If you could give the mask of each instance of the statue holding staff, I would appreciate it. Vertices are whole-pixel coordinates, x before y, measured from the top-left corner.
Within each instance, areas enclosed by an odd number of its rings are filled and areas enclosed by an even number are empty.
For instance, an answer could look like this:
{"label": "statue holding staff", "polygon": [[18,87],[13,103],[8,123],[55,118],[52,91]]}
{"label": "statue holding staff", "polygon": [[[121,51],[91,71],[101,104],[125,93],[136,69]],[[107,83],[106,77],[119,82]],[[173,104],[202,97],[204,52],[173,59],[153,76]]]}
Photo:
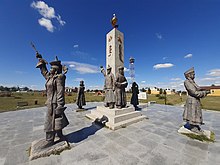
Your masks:
{"label": "statue holding staff", "polygon": [[64,73],[68,72],[66,67],[62,67],[61,62],[57,57],[56,57],[55,61],[50,62],[51,67],[50,71],[48,71],[46,66],[46,62],[38,52],[36,50],[36,57],[39,61],[36,67],[36,68],[40,68],[41,72],[41,73],[46,80],[46,84],[45,84],[47,96],[46,107],[47,105],[47,110],[45,119],[44,130],[46,133],[46,142],[47,142],[44,147],[48,147],[54,144],[55,135],[57,135],[61,140],[65,140],[62,130],[65,127],[69,124],[68,120],[64,112],[66,108],[64,105],[65,105],[65,96],[64,98],[65,90],[65,82],[66,76],[62,72],[63,68],[64,69]]}

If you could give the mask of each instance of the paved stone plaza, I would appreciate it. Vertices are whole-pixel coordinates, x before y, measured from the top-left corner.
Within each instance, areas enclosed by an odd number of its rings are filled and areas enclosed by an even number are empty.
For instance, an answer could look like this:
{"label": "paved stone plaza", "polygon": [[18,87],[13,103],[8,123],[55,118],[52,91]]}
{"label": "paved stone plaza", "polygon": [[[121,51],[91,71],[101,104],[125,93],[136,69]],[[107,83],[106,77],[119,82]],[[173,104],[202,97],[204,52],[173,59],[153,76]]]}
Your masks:
{"label": "paved stone plaza", "polygon": [[115,131],[94,124],[84,115],[95,109],[97,105],[102,105],[102,103],[88,103],[85,107],[88,111],[80,112],[75,112],[76,104],[68,104],[65,112],[71,124],[64,129],[64,134],[66,134],[73,149],[64,151],[59,155],[52,155],[49,157],[40,158],[29,162],[28,153],[28,149],[33,141],[45,137],[43,130],[44,117],[47,107],[1,113],[0,116],[0,165],[17,165],[22,164],[39,165],[82,165],[86,164],[91,165],[143,165],[168,165],[177,164],[185,165],[189,164],[194,165],[208,165],[206,164],[215,165],[220,164],[220,113],[212,111],[204,111],[204,122],[207,124],[201,128],[214,131],[216,135],[216,143],[205,143],[190,139],[188,137],[178,134],[177,131],[182,124],[182,115],[183,109],[182,107],[159,105],[155,104],[143,109],[142,113],[150,118]]}

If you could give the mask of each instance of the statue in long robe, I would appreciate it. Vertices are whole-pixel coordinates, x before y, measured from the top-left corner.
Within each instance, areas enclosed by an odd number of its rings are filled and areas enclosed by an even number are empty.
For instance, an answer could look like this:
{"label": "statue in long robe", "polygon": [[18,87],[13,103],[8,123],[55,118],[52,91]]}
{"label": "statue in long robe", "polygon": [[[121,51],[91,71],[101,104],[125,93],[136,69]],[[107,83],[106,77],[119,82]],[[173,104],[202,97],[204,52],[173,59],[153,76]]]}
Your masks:
{"label": "statue in long robe", "polygon": [[107,68],[107,74],[105,71],[103,67],[101,65],[100,69],[101,67],[101,72],[102,72],[105,78],[104,90],[105,92],[105,98],[104,103],[105,107],[109,107],[110,109],[114,108],[115,102],[115,97],[114,93],[115,87],[115,80],[114,76],[111,72],[111,68],[112,69],[109,65]]}
{"label": "statue in long robe", "polygon": [[118,73],[116,74],[115,87],[116,104],[116,107],[120,109],[126,107],[127,102],[126,99],[126,95],[125,88],[126,88],[128,84],[127,80],[124,75],[124,67],[119,67],[118,69]]}
{"label": "statue in long robe", "polygon": [[48,71],[46,66],[46,62],[42,57],[41,55],[37,53],[36,56],[37,57],[39,61],[36,67],[36,68],[40,68],[41,72],[41,73],[46,80],[46,84],[45,85],[46,89],[47,99],[46,103],[47,109],[44,127],[44,131],[46,132],[46,138],[47,144],[43,147],[47,147],[50,146],[54,144],[55,135],[57,134],[57,136],[61,139],[65,139],[62,130],[65,127],[69,124],[68,120],[64,112],[65,108],[66,110],[65,103],[65,96],[64,98],[65,90],[65,82],[66,76],[62,72],[62,68],[61,61],[59,61],[56,56],[55,61],[50,62],[51,67],[50,71]]}
{"label": "statue in long robe", "polygon": [[193,131],[197,133],[201,133],[201,130],[200,125],[204,124],[203,121],[201,106],[200,99],[201,98],[205,97],[206,95],[210,93],[210,91],[205,91],[201,90],[199,86],[195,83],[194,79],[195,77],[195,73],[194,68],[192,68],[187,71],[184,74],[186,78],[185,82],[184,80],[184,85],[188,93],[188,95],[184,109],[183,116],[183,120],[187,122],[184,127]]}

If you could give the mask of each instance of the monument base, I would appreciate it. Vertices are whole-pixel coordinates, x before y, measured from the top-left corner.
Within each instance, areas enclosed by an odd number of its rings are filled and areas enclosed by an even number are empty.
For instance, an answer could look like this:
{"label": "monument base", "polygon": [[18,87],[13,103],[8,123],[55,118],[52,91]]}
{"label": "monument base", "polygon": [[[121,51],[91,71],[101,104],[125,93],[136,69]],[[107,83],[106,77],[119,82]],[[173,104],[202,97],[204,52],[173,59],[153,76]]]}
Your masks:
{"label": "monument base", "polygon": [[98,119],[107,118],[107,122],[104,125],[110,129],[115,130],[117,129],[126,127],[126,126],[131,124],[142,120],[148,118],[144,115],[142,115],[140,111],[135,111],[133,107],[128,107],[120,109],[116,108],[112,109],[110,109],[107,107],[101,106],[97,106],[96,110],[92,110],[90,114],[86,114],[86,117],[93,120],[94,121]]}
{"label": "monument base", "polygon": [[202,141],[206,141],[210,142],[208,141],[214,142],[214,133],[210,132],[212,131],[206,130],[202,130],[201,134],[194,132],[188,129],[183,126],[178,130],[178,133],[180,133],[188,136],[194,139],[196,139]]}
{"label": "monument base", "polygon": [[51,155],[52,154],[57,155],[55,154],[60,154],[61,152],[65,150],[70,149],[70,147],[68,143],[69,142],[64,141],[60,141],[54,142],[56,143],[51,146],[44,148],[45,144],[46,144],[46,140],[44,139],[39,139],[41,140],[36,140],[33,142],[32,143],[30,149],[30,153],[29,153],[30,155],[29,160],[33,160],[41,157],[46,157]]}

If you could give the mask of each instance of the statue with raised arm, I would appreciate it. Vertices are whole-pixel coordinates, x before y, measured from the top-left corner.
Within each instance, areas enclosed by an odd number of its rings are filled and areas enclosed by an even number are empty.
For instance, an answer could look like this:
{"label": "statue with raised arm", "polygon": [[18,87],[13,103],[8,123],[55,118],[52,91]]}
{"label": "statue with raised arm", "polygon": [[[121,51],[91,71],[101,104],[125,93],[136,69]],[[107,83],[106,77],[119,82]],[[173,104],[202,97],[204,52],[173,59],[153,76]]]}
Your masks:
{"label": "statue with raised arm", "polygon": [[205,97],[206,95],[210,93],[210,91],[202,91],[199,86],[195,83],[194,79],[195,77],[195,73],[194,68],[191,68],[184,73],[186,80],[184,81],[184,85],[188,93],[188,95],[184,109],[183,116],[183,120],[187,122],[184,126],[186,128],[196,133],[202,133],[200,126],[200,125],[204,124],[203,121],[201,106],[200,99],[201,98]]}
{"label": "statue with raised arm", "polygon": [[67,118],[64,112],[66,108],[64,105],[65,105],[65,96],[64,98],[65,90],[65,82],[66,76],[62,72],[63,70],[65,74],[67,72],[67,68],[66,67],[62,67],[61,62],[57,57],[56,57],[55,61],[50,62],[51,67],[50,71],[48,71],[46,66],[46,62],[38,52],[36,52],[36,57],[37,57],[39,61],[36,67],[36,68],[40,68],[41,72],[41,73],[46,80],[46,84],[45,85],[46,89],[47,99],[46,103],[47,109],[44,127],[44,131],[46,132],[46,142],[47,142],[44,147],[48,147],[54,144],[54,140],[56,135],[61,139],[59,140],[65,140],[65,138],[62,132],[62,129],[68,125],[69,123]]}
{"label": "statue with raised arm", "polygon": [[80,86],[79,86],[76,100],[76,103],[78,107],[78,109],[83,109],[82,106],[86,105],[85,97],[84,90],[85,90],[84,81],[80,81]]}
{"label": "statue with raised arm", "polygon": [[104,91],[105,89],[105,98],[104,103],[105,107],[110,107],[108,108],[113,109],[115,104],[115,97],[114,93],[115,87],[115,80],[114,76],[111,72],[111,68],[112,69],[109,65],[107,68],[107,74],[105,70],[102,65],[100,68],[101,68],[101,72],[102,72],[105,78]]}
{"label": "statue with raised arm", "polygon": [[124,75],[124,67],[118,67],[118,73],[116,73],[115,88],[116,103],[116,107],[120,109],[126,107],[127,102],[126,101],[126,95],[125,88],[126,88],[128,84],[127,80]]}

